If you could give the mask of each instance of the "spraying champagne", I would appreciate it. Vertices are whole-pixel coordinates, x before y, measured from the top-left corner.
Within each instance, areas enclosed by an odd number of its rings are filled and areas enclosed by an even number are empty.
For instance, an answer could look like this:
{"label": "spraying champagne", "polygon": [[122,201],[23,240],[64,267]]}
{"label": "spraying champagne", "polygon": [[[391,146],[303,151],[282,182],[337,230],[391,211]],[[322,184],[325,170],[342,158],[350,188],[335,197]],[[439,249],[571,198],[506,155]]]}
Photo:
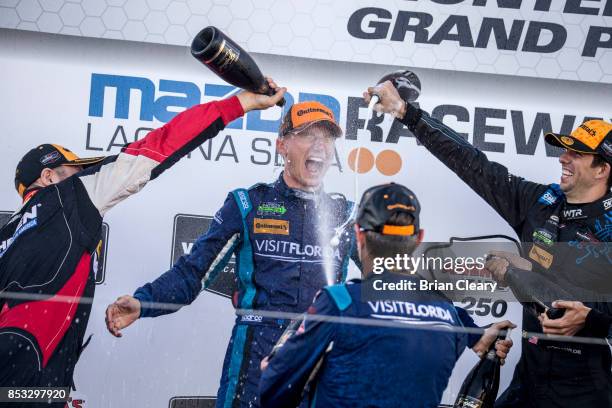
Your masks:
{"label": "spraying champagne", "polygon": [[[249,54],[216,27],[210,26],[200,31],[193,40],[191,47],[191,54],[199,61],[209,68],[225,81],[237,87],[256,93],[274,96],[274,90],[270,88],[268,84],[257,65]],[[285,103],[284,97],[276,104],[282,107]]]}
{"label": "spraying champagne", "polygon": [[[416,74],[408,70],[398,70],[382,77],[377,83],[380,84],[389,80],[397,90],[401,98],[408,103],[416,101],[420,94],[421,90],[421,83]],[[356,215],[357,206],[355,205],[345,222],[335,228],[334,235],[330,241],[331,247],[337,247],[340,242],[340,238],[344,230],[351,224]],[[359,197],[358,184],[358,172],[361,149],[358,149],[355,158],[354,166],[355,170],[355,198]],[[380,102],[379,95],[373,95],[368,105],[368,112],[374,110],[376,104]],[[368,129],[369,119],[365,124],[365,129]],[[400,110],[398,106],[397,113]]]}

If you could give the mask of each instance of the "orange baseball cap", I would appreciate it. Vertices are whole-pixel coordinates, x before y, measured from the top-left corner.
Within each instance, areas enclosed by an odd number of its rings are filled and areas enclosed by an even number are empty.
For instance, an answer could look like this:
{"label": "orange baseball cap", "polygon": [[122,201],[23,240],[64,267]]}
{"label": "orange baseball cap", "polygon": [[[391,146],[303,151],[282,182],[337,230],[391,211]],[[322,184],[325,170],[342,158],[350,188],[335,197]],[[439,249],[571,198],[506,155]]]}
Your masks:
{"label": "orange baseball cap", "polygon": [[545,136],[545,141],[550,144],[559,147],[565,148],[576,152],[590,154],[599,154],[608,162],[612,164],[612,124],[602,120],[590,120],[583,123],[569,135],[564,135],[553,133],[547,133]]}
{"label": "orange baseball cap", "polygon": [[314,123],[321,122],[325,122],[329,123],[334,137],[338,137],[342,135],[342,130],[337,122],[331,109],[319,102],[313,101],[306,101],[292,105],[289,110],[285,115],[281,123],[279,130],[279,136],[283,137],[290,133],[298,133]]}

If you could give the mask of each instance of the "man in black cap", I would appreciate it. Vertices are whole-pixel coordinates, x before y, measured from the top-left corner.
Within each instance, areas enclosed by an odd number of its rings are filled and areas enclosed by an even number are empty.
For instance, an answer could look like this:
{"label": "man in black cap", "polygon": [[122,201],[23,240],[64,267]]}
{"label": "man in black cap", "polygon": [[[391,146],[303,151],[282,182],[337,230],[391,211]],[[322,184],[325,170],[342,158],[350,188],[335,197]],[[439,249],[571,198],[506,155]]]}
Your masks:
{"label": "man in black cap", "polygon": [[[423,230],[419,228],[419,203],[413,192],[401,185],[391,183],[370,188],[364,194],[360,203],[355,229],[364,279],[326,287],[320,291],[299,329],[264,363],[260,389],[262,407],[296,407],[309,380],[318,369],[317,383],[309,385],[311,407],[401,407],[438,407],[456,361],[468,344],[478,353],[486,352],[495,340],[499,330],[515,326],[508,321],[496,323],[481,336],[468,336],[462,326],[465,319],[447,298],[439,292],[404,289],[412,283],[418,289],[421,277],[406,270],[388,269],[376,272],[377,259],[411,256],[423,238]],[[512,344],[511,339],[496,342],[497,355],[503,360]],[[384,285],[405,288],[401,290],[378,290]]]}
{"label": "man in black cap", "polygon": [[[535,316],[528,307],[523,309],[523,329],[522,354],[511,385],[496,403],[500,407],[611,407],[611,351],[605,342],[612,320],[612,274],[612,191],[612,124],[602,120],[590,120],[583,123],[569,135],[546,133],[545,142],[565,149],[559,159],[562,169],[560,183],[547,185],[530,182],[509,173],[505,166],[488,160],[486,155],[471,145],[456,132],[412,104],[404,102],[389,81],[367,90],[363,95],[368,103],[373,94],[381,98],[375,108],[386,113],[392,113],[414,133],[419,142],[454,172],[502,216],[522,240],[523,253],[528,265],[541,282],[550,281],[575,297],[554,303],[554,307],[565,309],[563,317],[555,320],[544,314]],[[493,261],[495,276],[502,281],[507,267],[524,268],[520,257]],[[588,337],[593,337],[595,342],[551,341],[537,335],[526,335],[526,332]]]}
{"label": "man in black cap", "polygon": [[68,387],[72,381],[73,371],[80,353],[94,293],[94,275],[99,254],[102,218],[109,209],[141,188],[203,142],[213,137],[231,121],[254,109],[264,109],[275,105],[285,92],[270,81],[276,95],[267,96],[244,92],[234,97],[193,107],[179,114],[164,126],[151,132],[143,139],[127,145],[115,156],[81,159],[67,149],[58,145],[44,144],[29,151],[16,166],[15,186],[23,201],[22,206],[0,230],[0,362],[0,387]]}

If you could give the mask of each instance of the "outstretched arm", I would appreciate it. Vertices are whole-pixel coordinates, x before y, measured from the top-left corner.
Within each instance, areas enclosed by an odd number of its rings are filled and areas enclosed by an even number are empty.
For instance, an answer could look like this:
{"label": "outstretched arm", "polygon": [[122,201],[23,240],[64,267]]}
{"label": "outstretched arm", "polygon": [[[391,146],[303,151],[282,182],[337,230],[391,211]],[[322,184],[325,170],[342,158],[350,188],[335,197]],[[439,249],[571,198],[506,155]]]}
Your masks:
{"label": "outstretched arm", "polygon": [[183,306],[192,303],[204,287],[208,279],[212,279],[221,272],[230,259],[235,250],[241,243],[242,222],[237,205],[231,193],[225,201],[224,205],[214,218],[208,232],[199,238],[195,243],[190,253],[181,257],[171,269],[160,276],[155,280],[137,289],[133,296],[126,295],[121,297],[107,308],[106,321],[108,330],[115,336],[120,337],[120,330],[128,326],[140,317],[154,317],[175,312]]}
{"label": "outstretched arm", "polygon": [[387,113],[392,113],[415,134],[420,143],[457,175],[473,190],[498,212],[516,230],[524,220],[527,211],[544,193],[548,187],[544,185],[526,181],[519,177],[512,175],[505,166],[489,160],[485,154],[470,144],[456,132],[439,121],[431,117],[425,112],[413,105],[404,103],[391,83],[388,81],[375,87],[369,88],[364,94],[367,103],[373,94],[379,95],[381,101],[375,105],[375,109]]}
{"label": "outstretched arm", "polygon": [[243,92],[236,96],[219,101],[215,101],[195,106],[179,114],[163,126],[150,132],[142,139],[126,145],[118,155],[110,156],[98,165],[90,167],[77,174],[91,200],[102,216],[116,204],[143,188],[149,181],[154,179],[184,156],[209,139],[217,135],[227,124],[250,110],[263,109],[274,106],[284,95],[286,88],[278,88],[273,81],[269,80],[270,85],[277,91],[273,96],[260,95],[249,92]]}

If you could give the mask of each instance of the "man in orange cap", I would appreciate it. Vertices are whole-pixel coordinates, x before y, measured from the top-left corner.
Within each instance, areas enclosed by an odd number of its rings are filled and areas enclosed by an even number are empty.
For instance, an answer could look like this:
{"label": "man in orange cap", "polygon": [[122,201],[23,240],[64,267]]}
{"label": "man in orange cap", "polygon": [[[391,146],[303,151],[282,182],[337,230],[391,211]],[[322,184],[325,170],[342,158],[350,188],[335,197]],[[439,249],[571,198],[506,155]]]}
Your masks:
{"label": "man in orange cap", "polygon": [[254,109],[264,109],[275,105],[285,92],[270,81],[276,95],[266,96],[245,92],[231,98],[195,106],[179,114],[164,126],[149,133],[145,138],[125,146],[119,155],[81,159],[64,147],[52,144],[43,144],[29,151],[16,166],[15,185],[24,202],[0,231],[0,387],[69,387],[72,382],[73,371],[81,352],[95,287],[94,280],[103,217],[110,208],[136,192],[206,140],[212,138],[231,121]]}
{"label": "man in orange cap", "polygon": [[120,330],[142,317],[154,317],[173,312],[193,301],[224,267],[234,253],[236,260],[236,277],[238,287],[233,297],[233,306],[249,312],[238,314],[226,354],[217,399],[217,407],[234,406],[257,407],[261,360],[268,355],[290,321],[269,317],[265,312],[304,313],[318,291],[327,284],[343,281],[346,276],[349,258],[357,259],[353,236],[347,232],[336,248],[330,244],[335,229],[348,218],[353,205],[343,198],[325,193],[322,188],[323,179],[334,158],[336,139],[343,134],[332,111],[319,102],[302,102],[292,106],[282,120],[276,146],[284,161],[284,170],[273,184],[258,184],[248,189],[237,189],[229,194],[223,206],[216,214],[208,232],[198,239],[189,255],[184,256],[168,271],[152,282],[138,288],[133,296],[123,296],[107,308],[107,327],[113,335],[120,336]]}
{"label": "man in orange cap", "polygon": [[[537,335],[523,336],[522,355],[510,386],[497,402],[498,407],[610,407],[612,402],[611,354],[605,340],[609,333],[612,320],[612,247],[612,174],[612,124],[602,120],[591,120],[582,124],[569,135],[546,134],[546,142],[565,149],[559,159],[562,169],[560,184],[544,185],[528,181],[509,173],[505,166],[488,160],[487,156],[471,145],[456,132],[412,104],[404,102],[389,81],[367,90],[364,96],[367,102],[375,93],[381,100],[375,107],[385,112],[394,112],[396,118],[412,130],[419,142],[454,172],[502,216],[521,238],[524,258],[528,258],[527,267],[542,282],[552,282],[575,297],[555,302],[551,305],[564,311],[563,317],[554,320],[544,313],[536,316],[527,308],[523,308],[523,331],[595,338],[594,343],[571,341],[552,341]],[[505,259],[493,260],[488,266],[502,282],[513,275],[512,268],[525,269],[525,259],[509,256]]]}

